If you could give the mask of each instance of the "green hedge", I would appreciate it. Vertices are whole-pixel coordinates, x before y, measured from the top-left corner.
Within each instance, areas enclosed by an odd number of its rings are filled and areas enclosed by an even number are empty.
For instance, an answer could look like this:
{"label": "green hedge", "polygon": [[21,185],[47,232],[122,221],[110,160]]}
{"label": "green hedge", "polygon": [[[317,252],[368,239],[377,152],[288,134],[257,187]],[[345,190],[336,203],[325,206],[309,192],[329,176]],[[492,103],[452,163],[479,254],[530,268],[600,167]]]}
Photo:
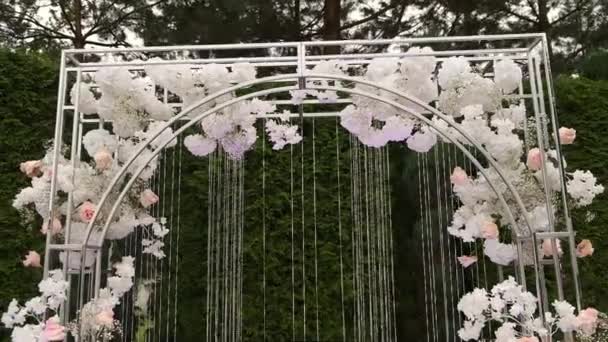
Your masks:
{"label": "green hedge", "polygon": [[31,227],[23,228],[18,212],[12,208],[12,199],[20,189],[29,185],[28,179],[19,172],[19,163],[24,160],[37,159],[43,154],[48,140],[53,137],[58,73],[55,61],[41,54],[16,51],[0,50],[0,238],[0,307],[3,311],[11,298],[28,298],[37,293],[36,285],[42,275],[39,269],[24,268],[20,259],[30,249],[36,250],[43,254],[44,246],[42,235],[38,230],[40,222],[34,222]]}
{"label": "green hedge", "polygon": [[[590,169],[602,185],[608,186],[608,81],[603,80],[595,81],[584,78],[575,79],[563,76],[556,80],[556,91],[558,98],[558,109],[560,125],[577,129],[576,143],[564,147],[564,154],[567,161],[569,170],[582,169]],[[581,266],[581,280],[583,287],[583,304],[594,306],[604,312],[608,310],[608,245],[607,232],[608,222],[608,190],[598,197],[590,207],[574,210],[574,227],[577,232],[577,240],[588,238],[593,242],[595,252],[592,257],[578,260]],[[587,215],[596,216],[591,222],[587,222]]]}

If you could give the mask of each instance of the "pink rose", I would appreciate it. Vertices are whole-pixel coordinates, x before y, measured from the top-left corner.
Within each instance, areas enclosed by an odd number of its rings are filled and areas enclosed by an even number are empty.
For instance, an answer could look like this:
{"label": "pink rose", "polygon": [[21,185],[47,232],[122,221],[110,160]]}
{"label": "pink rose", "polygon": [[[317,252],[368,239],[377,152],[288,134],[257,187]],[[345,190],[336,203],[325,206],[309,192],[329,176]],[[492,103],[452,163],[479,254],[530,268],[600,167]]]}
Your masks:
{"label": "pink rose", "polygon": [[466,256],[461,256],[457,257],[457,258],[459,262],[463,267],[467,268],[478,261],[478,258],[475,256],[468,256],[464,255]]}
{"label": "pink rose", "polygon": [[95,214],[96,209],[94,204],[88,201],[84,201],[79,208],[79,216],[82,222],[88,222],[92,219]]}
{"label": "pink rose", "polygon": [[20,171],[27,175],[27,176],[31,178],[39,176],[41,173],[43,165],[42,161],[38,160],[33,160],[35,161],[27,161],[20,164]]}
{"label": "pink rose", "polygon": [[529,150],[527,158],[527,165],[529,169],[534,171],[542,169],[541,168],[542,164],[542,160],[540,150],[537,148],[533,148]]}
{"label": "pink rose", "polygon": [[457,185],[465,185],[468,180],[468,176],[466,172],[461,168],[459,167],[455,167],[451,176],[450,175],[450,180],[452,184]]}
{"label": "pink rose", "polygon": [[595,333],[597,326],[598,314],[600,313],[596,309],[592,308],[588,308],[580,311],[577,317],[577,322],[579,326],[579,330],[583,332],[583,334],[587,335],[591,335]]}
{"label": "pink rose", "polygon": [[29,251],[24,260],[22,261],[24,266],[29,267],[33,267],[40,268],[41,266],[41,258],[40,254],[35,251]]}
{"label": "pink rose", "polygon": [[529,336],[525,337],[521,337],[515,341],[519,342],[539,342],[538,338],[534,336]]}
{"label": "pink rose", "polygon": [[100,312],[96,315],[96,323],[99,325],[110,327],[113,325],[114,319],[114,314],[113,310],[109,309],[105,309]]}
{"label": "pink rose", "polygon": [[149,189],[145,189],[140,195],[140,202],[142,206],[146,208],[158,202],[159,201],[159,197],[151,190]]}
{"label": "pink rose", "polygon": [[594,249],[590,240],[586,239],[584,239],[577,245],[576,250],[576,256],[580,258],[592,255],[594,251]]}
{"label": "pink rose", "polygon": [[96,168],[97,170],[101,170],[102,171],[111,168],[113,160],[112,155],[108,150],[104,147],[95,153],[94,157]]}
{"label": "pink rose", "polygon": [[568,144],[572,144],[574,141],[576,137],[576,130],[571,128],[561,127],[558,131],[561,144],[565,145]]}
{"label": "pink rose", "polygon": [[[51,234],[54,235],[60,233],[62,229],[62,225],[60,220],[58,218],[54,218],[52,219],[51,228]],[[45,220],[40,231],[41,231],[41,233],[46,235],[48,231],[48,224],[49,222]]]}
{"label": "pink rose", "polygon": [[57,316],[53,316],[46,321],[41,337],[41,341],[63,341],[66,336],[65,330],[67,329],[65,327],[59,324],[59,319]]}
{"label": "pink rose", "polygon": [[493,222],[489,221],[488,220],[481,228],[481,234],[484,239],[497,239],[499,234],[498,226]]}
{"label": "pink rose", "polygon": [[[554,255],[553,245],[552,243],[552,239],[544,239],[541,246],[541,251],[544,256],[546,257],[550,257]],[[562,256],[563,252],[561,248],[561,244],[560,240],[556,239],[555,241],[557,250],[556,252],[558,256]]]}

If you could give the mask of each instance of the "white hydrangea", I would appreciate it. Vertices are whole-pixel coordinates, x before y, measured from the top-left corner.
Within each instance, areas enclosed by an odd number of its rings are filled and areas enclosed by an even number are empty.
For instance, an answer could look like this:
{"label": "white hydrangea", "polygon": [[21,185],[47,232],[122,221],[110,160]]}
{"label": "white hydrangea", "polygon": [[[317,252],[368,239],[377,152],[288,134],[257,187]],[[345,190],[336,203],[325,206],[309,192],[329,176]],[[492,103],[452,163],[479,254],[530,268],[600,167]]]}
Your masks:
{"label": "white hydrangea", "polygon": [[126,257],[122,257],[121,261],[117,263],[114,264],[113,267],[115,270],[115,274],[120,277],[131,278],[135,276],[134,259],[134,257],[130,256],[124,256]]}
{"label": "white hydrangea", "polygon": [[503,323],[500,327],[496,329],[495,333],[496,341],[494,342],[515,342],[517,341],[516,334],[516,329],[515,331],[516,324],[509,322],[505,322],[507,323]]}
{"label": "white hydrangea", "polygon": [[[79,101],[78,112],[87,115],[96,114],[97,112],[98,101],[97,100],[91,89],[92,84],[81,81],[79,86],[80,91],[78,95],[79,97]],[[74,106],[76,103],[76,92],[78,88],[76,84],[74,84],[70,92],[70,101]]]}
{"label": "white hydrangea", "polygon": [[402,141],[408,139],[411,135],[412,131],[414,127],[413,123],[411,119],[407,117],[399,115],[395,115],[386,119],[382,128],[382,134],[390,141]]}
{"label": "white hydrangea", "polygon": [[487,296],[487,292],[483,289],[477,288],[471,292],[464,295],[459,301],[457,306],[458,310],[464,314],[468,320],[480,320],[484,318],[484,312],[489,308],[490,302]]}
{"label": "white hydrangea", "polygon": [[193,155],[201,157],[205,156],[211,153],[216,150],[217,144],[217,140],[207,138],[200,134],[194,134],[184,137],[184,145]]}
{"label": "white hydrangea", "polygon": [[136,131],[144,128],[148,119],[161,120],[168,120],[173,114],[172,109],[157,98],[155,86],[150,79],[134,76],[125,66],[116,68],[104,68],[95,73],[95,80],[102,94],[98,104],[98,113],[101,118],[113,121],[113,129],[116,134],[122,137],[131,137]]}
{"label": "white hydrangea", "polygon": [[154,256],[158,259],[162,259],[167,256],[166,255],[163,250],[164,245],[165,245],[163,241],[160,240],[142,239],[142,245],[144,248],[142,252],[145,254],[150,254]]}
{"label": "white hydrangea", "polygon": [[549,228],[549,219],[548,215],[547,206],[543,204],[544,205],[539,205],[534,208],[529,214],[529,219],[531,227],[534,231],[547,231]]}
{"label": "white hydrangea", "polygon": [[429,151],[437,142],[437,136],[432,130],[425,126],[420,130],[407,139],[407,144],[408,148],[412,150],[420,153],[424,153]]}
{"label": "white hydrangea", "polygon": [[25,310],[31,313],[33,313],[37,315],[41,315],[44,314],[47,309],[47,305],[43,298],[39,296],[32,298],[25,303]]}
{"label": "white hydrangea", "polygon": [[505,59],[495,63],[494,68],[494,81],[499,88],[501,88],[504,93],[507,94],[511,93],[517,89],[522,79],[522,70],[513,60],[509,59]]}
{"label": "white hydrangea", "polygon": [[41,337],[43,328],[43,324],[41,323],[36,325],[32,324],[28,324],[21,326],[14,327],[13,331],[11,335],[11,340],[15,342],[41,342]]}
{"label": "white hydrangea", "polygon": [[239,83],[255,79],[256,77],[256,71],[255,67],[251,64],[247,62],[243,62],[239,63],[235,63],[230,66],[231,71],[230,74],[230,79],[232,82]]}
{"label": "white hydrangea", "polygon": [[[151,141],[149,146],[153,149],[155,149],[167,142],[166,148],[171,148],[177,145],[177,141],[176,137],[173,137],[173,130],[170,126],[165,129],[159,135]],[[149,124],[145,131],[139,131],[135,132],[135,136],[139,138],[142,141],[150,141],[154,135],[161,131],[162,128],[166,125],[166,121],[154,121]]]}
{"label": "white hydrangea", "polygon": [[374,82],[379,82],[392,75],[400,69],[399,62],[400,62],[398,58],[391,57],[387,58],[375,58],[371,60],[367,66],[366,71],[364,75],[367,80]]}
{"label": "white hydrangea", "polygon": [[7,311],[2,314],[1,321],[7,328],[11,328],[15,325],[21,325],[25,323],[26,319],[27,311],[22,309],[19,305],[17,299],[12,299],[8,306]]}
{"label": "white hydrangea", "polygon": [[265,127],[267,132],[270,140],[273,144],[273,150],[279,150],[283,148],[287,145],[291,145],[299,143],[302,139],[302,136],[298,132],[298,125],[281,124],[274,120],[267,120]]}
{"label": "white hydrangea", "polygon": [[458,335],[461,339],[465,341],[474,340],[478,339],[484,326],[483,322],[479,321],[473,321],[465,320],[462,328],[458,330]]}
{"label": "white hydrangea", "polygon": [[577,170],[571,174],[572,178],[568,180],[567,184],[568,192],[572,198],[576,201],[576,206],[581,207],[591,204],[595,196],[604,192],[604,186],[597,183],[596,177],[589,171]]}
{"label": "white hydrangea", "polygon": [[103,148],[107,149],[111,153],[116,151],[118,146],[118,140],[116,136],[111,134],[110,132],[104,129],[96,129],[88,132],[83,136],[82,141],[83,146],[87,152],[90,156],[94,156],[99,150]]}
{"label": "white hydrangea", "polygon": [[510,244],[505,244],[500,242],[496,239],[489,239],[484,241],[484,254],[489,257],[491,261],[497,264],[505,266],[509,265],[512,261],[516,259],[517,257],[516,251],[514,246]]}
{"label": "white hydrangea", "polygon": [[442,62],[439,70],[438,77],[438,82],[442,89],[446,90],[453,89],[459,86],[462,81],[467,79],[471,77],[472,70],[469,62],[463,57],[450,57]]}
{"label": "white hydrangea", "polygon": [[65,301],[66,297],[66,293],[69,283],[64,280],[64,276],[62,270],[58,269],[49,271],[49,277],[43,280],[38,284],[38,288],[41,294],[42,299],[45,300],[48,306],[52,310],[56,310]]}

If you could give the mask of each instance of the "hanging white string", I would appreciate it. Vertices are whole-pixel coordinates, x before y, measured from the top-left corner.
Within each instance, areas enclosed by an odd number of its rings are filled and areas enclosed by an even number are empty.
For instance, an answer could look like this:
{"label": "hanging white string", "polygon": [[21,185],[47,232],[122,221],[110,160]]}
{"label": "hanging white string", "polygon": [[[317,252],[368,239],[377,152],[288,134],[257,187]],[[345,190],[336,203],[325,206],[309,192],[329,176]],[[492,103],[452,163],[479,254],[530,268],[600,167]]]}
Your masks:
{"label": "hanging white string", "polygon": [[213,197],[215,193],[215,171],[214,160],[215,152],[208,155],[208,213],[207,236],[207,270],[206,285],[206,312],[205,317],[206,327],[205,331],[206,335],[206,340],[209,341],[211,337],[210,321],[211,315],[211,303],[212,299],[211,279],[213,279],[213,271],[212,246],[214,226],[214,220],[213,216],[215,212],[213,206],[214,204]]}
{"label": "hanging white string", "polygon": [[338,126],[339,118],[336,116],[335,123],[336,158],[336,168],[337,190],[338,219],[339,248],[340,272],[340,289],[341,297],[340,295],[342,331],[343,342],[346,342],[346,331],[344,293],[344,276],[343,253],[342,223],[341,198],[341,182],[340,175],[342,171],[340,161],[340,138]]}
{"label": "hanging white string", "polygon": [[[457,312],[456,303],[454,299],[454,276],[456,272],[457,262],[456,255],[452,253],[453,249],[452,238],[448,233],[446,237],[447,251],[447,264],[449,284],[449,290],[451,317],[450,321],[452,326],[452,330],[447,332],[448,336],[452,335],[452,340],[455,342],[457,338],[456,327]],[[446,147],[449,155],[450,153],[450,148],[445,143],[441,145],[442,174],[441,172],[444,187],[443,196],[441,200],[444,206],[445,219],[445,227],[449,224],[450,220],[450,216],[453,211],[451,195],[451,184],[449,176],[451,173],[451,158],[448,163],[448,167],[446,167],[446,161],[449,157],[446,156]],[[445,229],[444,226],[440,226],[439,229]]]}
{"label": "hanging white string", "polygon": [[443,303],[443,320],[445,325],[445,329],[444,333],[447,341],[449,341],[450,322],[448,312],[448,300],[447,302],[448,295],[447,290],[446,267],[444,236],[443,213],[441,203],[442,195],[441,182],[440,169],[439,165],[438,149],[441,147],[437,145],[433,148],[434,164],[435,173],[436,193],[437,213],[436,215],[438,219],[437,225],[439,238],[440,261],[442,285]]}
{"label": "hanging white string", "polygon": [[315,286],[315,307],[316,317],[315,321],[316,331],[316,341],[320,341],[319,334],[319,311],[318,288],[318,266],[317,243],[317,209],[316,202],[317,198],[316,187],[316,161],[315,126],[315,119],[313,116],[312,121],[312,147],[313,169],[313,211],[314,233],[314,264]]}
{"label": "hanging white string", "polygon": [[294,233],[295,229],[294,224],[294,174],[293,151],[293,145],[290,145],[290,200],[291,222],[291,274],[292,296],[292,340],[295,341],[295,329],[296,331],[295,322],[295,246]]}
{"label": "hanging white string", "polygon": [[177,295],[178,291],[179,259],[180,237],[180,228],[181,206],[181,186],[182,164],[182,147],[183,143],[178,142],[179,153],[178,158],[178,194],[177,199],[177,233],[175,259],[175,269],[176,267],[175,275],[174,298],[174,302],[173,329],[174,327],[173,336],[174,340],[177,341],[179,340],[177,333],[178,305],[178,297]]}
{"label": "hanging white string", "polygon": [[[301,227],[302,241],[301,245],[302,251],[302,291],[303,313],[302,315],[303,319],[302,329],[303,333],[303,341],[306,341],[307,328],[306,323],[307,316],[306,303],[306,257],[305,253],[306,249],[305,224],[305,207],[304,168],[304,139],[300,143],[300,164],[301,200],[300,204],[301,212]],[[302,115],[301,118],[300,127],[301,131],[301,135],[304,136],[304,119]]]}
{"label": "hanging white string", "polygon": [[[266,157],[265,159],[266,151],[266,141],[262,141],[262,191],[263,203],[262,226],[262,246],[263,250],[262,257],[263,268],[262,272],[263,304],[263,332],[264,342],[266,341]],[[264,119],[263,122],[264,123],[263,127],[267,126],[266,125],[266,119]]]}
{"label": "hanging white string", "polygon": [[418,181],[419,193],[419,203],[421,207],[420,211],[421,213],[420,222],[421,240],[422,244],[423,272],[424,296],[425,308],[425,321],[427,341],[430,341],[431,328],[429,322],[430,311],[428,293],[428,289],[431,285],[426,283],[430,277],[427,276],[426,247],[425,230],[425,223],[426,217],[425,212],[426,202],[422,199],[427,197],[424,194],[424,186],[422,174],[423,165],[421,161],[420,154],[417,154]]}

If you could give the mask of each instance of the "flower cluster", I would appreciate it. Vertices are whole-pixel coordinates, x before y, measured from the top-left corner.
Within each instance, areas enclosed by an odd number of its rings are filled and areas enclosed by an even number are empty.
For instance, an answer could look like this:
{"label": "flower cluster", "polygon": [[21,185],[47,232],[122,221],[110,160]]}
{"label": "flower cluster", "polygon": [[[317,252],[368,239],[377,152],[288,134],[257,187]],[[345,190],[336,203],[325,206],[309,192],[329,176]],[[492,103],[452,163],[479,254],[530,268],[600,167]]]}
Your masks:
{"label": "flower cluster", "polygon": [[491,291],[477,288],[463,296],[460,300],[456,308],[466,316],[463,326],[458,332],[459,337],[466,341],[479,339],[483,329],[488,321],[495,321],[501,324],[494,332],[496,342],[533,341],[540,341],[536,338],[555,334],[559,330],[566,333],[571,332],[576,332],[586,337],[595,333],[597,325],[598,311],[592,308],[583,309],[576,316],[574,307],[565,301],[556,301],[552,304],[556,313],[544,312],[544,323],[537,313],[537,298],[529,292],[523,290],[522,286],[517,284],[513,276],[508,279],[494,286]]}
{"label": "flower cluster", "polygon": [[95,298],[83,306],[79,313],[79,318],[68,325],[70,331],[74,336],[95,341],[106,341],[110,340],[115,336],[121,334],[121,327],[120,322],[114,318],[114,309],[120,302],[121,297],[132,288],[135,275],[134,258],[129,256],[125,256],[117,263],[113,265],[114,271],[114,275],[107,278],[107,287],[100,290],[99,295]]}
{"label": "flower cluster", "polygon": [[66,328],[59,324],[59,320],[57,316],[52,316],[45,321],[44,318],[47,313],[52,312],[56,312],[66,298],[66,292],[69,286],[68,282],[64,280],[64,275],[62,271],[58,269],[49,271],[49,277],[41,281],[38,285],[40,295],[29,299],[23,306],[14,298],[10,303],[6,313],[2,314],[1,321],[5,327],[14,329],[11,336],[12,341],[25,342],[52,341],[63,341],[66,335]]}
{"label": "flower cluster", "polygon": [[[79,162],[72,165],[71,161],[59,156],[56,175],[58,194],[55,198],[53,214],[49,209],[50,185],[53,174],[51,150],[42,160],[24,162],[21,166],[22,171],[31,178],[31,186],[24,189],[14,198],[13,206],[24,213],[37,214],[44,218],[51,217],[50,222],[46,220],[41,229],[42,234],[52,233],[55,238],[63,238],[65,242],[79,244],[85,242],[87,226],[97,212],[98,218],[95,222],[95,227],[99,228],[109,216],[112,205],[107,204],[102,207],[97,205],[113,179],[123,166],[147,140],[151,142],[151,146],[138,155],[127,170],[127,174],[133,174],[139,167],[144,169],[110,221],[110,225],[105,238],[113,240],[125,238],[138,227],[151,226],[156,220],[148,214],[150,206],[159,201],[158,196],[145,186],[154,173],[158,162],[154,157],[149,164],[145,160],[150,157],[153,149],[163,142],[168,142],[168,147],[175,147],[176,141],[169,141],[172,131],[165,132],[152,140],[153,135],[157,133],[164,122],[150,123],[146,130],[136,132],[134,138],[128,139],[120,138],[103,129],[90,130],[83,137],[83,147],[92,159],[92,164]],[[62,263],[68,263],[70,269],[79,269],[82,257],[79,252],[73,251],[67,257],[65,251],[59,254]],[[30,252],[24,261],[24,266],[40,267],[39,255]],[[99,229],[94,229],[89,238],[89,244],[100,246],[103,242]],[[94,252],[88,251],[84,258],[86,267],[90,267],[94,262]],[[63,226],[70,216],[70,236],[65,236]],[[120,189],[114,187],[108,199],[114,199],[118,196]],[[72,194],[72,208],[68,207],[68,194]]]}
{"label": "flower cluster", "polygon": [[[367,146],[380,147],[391,141],[400,142],[406,141],[408,148],[421,153],[429,151],[437,142],[436,133],[410,115],[392,106],[361,96],[352,96],[353,105],[348,106],[341,111],[341,125]],[[428,47],[422,48],[412,47],[403,58],[379,58],[371,60],[363,74],[363,79],[374,82],[386,87],[397,90],[410,95],[425,103],[429,103],[437,99],[438,91],[434,77],[437,60],[433,57],[414,57],[406,55],[430,52]],[[356,89],[387,98],[407,107],[412,111],[420,111],[421,107],[414,102],[396,96],[388,92],[369,86],[357,85]]]}
{"label": "flower cluster", "polygon": [[[448,123],[433,117],[434,122],[448,137],[465,145],[471,145],[471,141],[454,128],[459,127],[475,142],[483,146],[506,178],[515,188],[528,212],[515,217],[517,221],[514,228],[518,234],[529,235],[527,221],[533,231],[545,231],[550,229],[549,222],[554,213],[547,210],[545,187],[555,196],[561,189],[561,181],[556,151],[551,149],[543,151],[531,145],[526,156],[524,149],[524,125],[527,125],[525,107],[520,103],[507,103],[509,107],[504,107],[502,95],[511,93],[516,90],[521,82],[522,73],[517,64],[509,60],[497,61],[494,66],[494,79],[482,78],[471,66],[467,60],[461,57],[452,57],[442,62],[438,75],[438,83],[442,90],[437,104],[440,110],[453,116]],[[493,227],[508,227],[507,214],[497,194],[491,185],[506,199],[510,207],[516,207],[515,199],[494,167],[488,167],[471,176],[457,166],[451,177],[454,192],[462,204],[454,213],[448,232],[466,242],[472,242],[478,239],[484,239],[484,254],[495,263],[506,265],[518,258],[514,246],[499,241],[499,234]],[[594,197],[605,190],[590,172],[578,170],[568,175],[568,195],[576,206],[583,206],[590,204]],[[563,144],[573,144],[576,134],[575,130],[563,127],[559,130],[560,140]],[[546,256],[554,255],[548,247],[554,244],[547,240],[541,252]],[[531,243],[525,243],[524,255],[531,255]],[[534,261],[527,257],[521,261],[527,264]],[[492,227],[492,234],[487,233],[488,227]]]}
{"label": "flower cluster", "polygon": [[166,224],[167,222],[165,217],[161,217],[159,222],[154,222],[144,231],[144,235],[149,235],[149,239],[148,237],[142,239],[143,253],[148,254],[153,254],[156,258],[161,259],[166,256],[163,251],[164,243],[163,241],[165,236],[169,233],[169,229],[166,228]]}
{"label": "flower cluster", "polygon": [[[298,132],[298,127],[287,123],[280,123],[274,120],[267,120],[265,127],[267,132],[270,140],[273,144],[273,149],[278,150],[283,149],[286,145],[297,144],[302,140],[302,136]],[[289,121],[284,119],[281,121]]]}

